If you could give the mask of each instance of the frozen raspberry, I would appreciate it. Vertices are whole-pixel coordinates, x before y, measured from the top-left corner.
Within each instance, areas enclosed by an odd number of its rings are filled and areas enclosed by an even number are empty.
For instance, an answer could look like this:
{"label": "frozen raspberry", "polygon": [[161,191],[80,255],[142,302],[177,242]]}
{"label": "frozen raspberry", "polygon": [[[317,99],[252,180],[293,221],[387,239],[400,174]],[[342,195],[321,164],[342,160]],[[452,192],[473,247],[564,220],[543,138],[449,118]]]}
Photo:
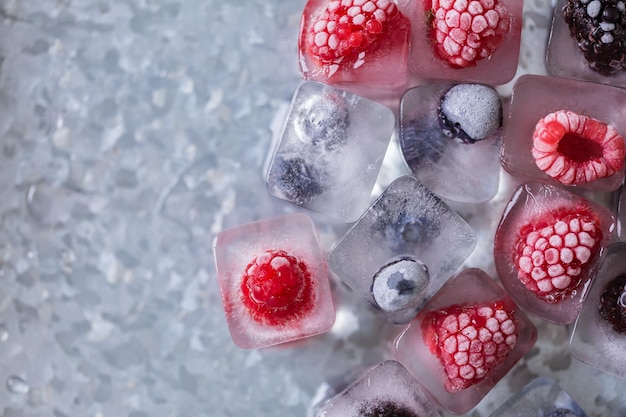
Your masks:
{"label": "frozen raspberry", "polygon": [[603,319],[610,323],[614,330],[619,333],[626,335],[626,274],[622,274],[607,284],[600,298],[600,314]]}
{"label": "frozen raspberry", "polygon": [[603,235],[598,219],[594,213],[583,207],[579,207],[572,209],[559,209],[547,214],[543,214],[537,219],[526,224],[520,228],[514,258],[518,279],[531,291],[544,300],[551,303],[558,302],[573,291],[580,284],[599,252]]}
{"label": "frozen raspberry", "polygon": [[568,0],[563,8],[563,16],[570,29],[570,35],[577,43],[591,69],[605,75],[609,75],[626,69],[626,3],[622,0]]}
{"label": "frozen raspberry", "polygon": [[375,43],[378,38],[385,35],[393,27],[395,18],[401,15],[395,3],[390,0],[331,0],[313,19],[306,40],[307,46],[312,56],[319,60],[324,65],[339,64],[345,61],[351,62],[356,68],[363,63],[365,53],[371,48],[375,47]]}
{"label": "frozen raspberry", "polygon": [[246,268],[241,285],[242,301],[254,320],[268,325],[279,325],[291,320],[301,318],[313,308],[313,299],[312,280],[306,264],[282,250],[268,250],[253,260]]}
{"label": "frozen raspberry", "polygon": [[549,114],[538,122],[533,133],[533,144],[532,153],[537,167],[556,180],[566,185],[573,185],[591,182],[602,178],[609,177],[621,170],[624,164],[625,149],[624,140],[613,127],[590,117],[565,110],[560,110]]}
{"label": "frozen raspberry", "polygon": [[456,305],[437,311],[432,312],[427,315],[422,323],[422,328],[425,342],[432,353],[436,355],[445,369],[447,380],[445,384],[446,390],[450,392],[460,391],[480,382],[505,361],[507,357],[516,345],[518,336],[518,328],[512,307],[503,300],[484,304],[460,306]]}
{"label": "frozen raspberry", "polygon": [[432,36],[435,42],[436,53],[451,66],[458,68],[464,68],[476,65],[477,61],[490,57],[503,41],[510,28],[510,16],[505,6],[498,0],[432,0],[432,7],[430,11],[432,18]]}

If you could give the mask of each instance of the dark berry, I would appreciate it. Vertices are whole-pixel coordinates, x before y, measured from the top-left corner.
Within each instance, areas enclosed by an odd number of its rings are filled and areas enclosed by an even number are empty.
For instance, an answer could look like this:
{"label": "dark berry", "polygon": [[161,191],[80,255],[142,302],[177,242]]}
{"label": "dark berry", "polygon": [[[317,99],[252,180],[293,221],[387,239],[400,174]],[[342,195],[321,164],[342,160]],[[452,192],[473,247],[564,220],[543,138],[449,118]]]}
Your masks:
{"label": "dark berry", "polygon": [[331,93],[323,95],[315,95],[308,98],[301,103],[294,120],[294,124],[296,132],[300,139],[306,143],[310,143],[316,146],[323,146],[328,150],[334,150],[345,144],[348,139],[348,129],[350,125],[350,116],[347,104],[342,97]]}
{"label": "dark berry", "polygon": [[322,184],[323,173],[317,168],[309,163],[304,159],[299,157],[287,158],[277,154],[268,178],[268,183],[274,187],[288,200],[299,205],[305,204],[323,192],[324,188]]}
{"label": "dark berry", "polygon": [[399,404],[390,400],[382,400],[374,402],[363,404],[358,411],[357,417],[420,417],[415,412],[403,404]]}
{"label": "dark berry", "polygon": [[626,335],[626,274],[622,274],[615,278],[607,284],[600,298],[600,314],[602,318],[612,325],[613,329],[618,333]]}
{"label": "dark berry", "polygon": [[435,163],[441,159],[445,148],[445,143],[439,130],[439,126],[422,126],[419,121],[410,121],[400,127],[400,142],[404,158],[407,163],[412,169],[421,165],[423,161],[429,161]]}
{"label": "dark berry", "polygon": [[562,408],[560,408],[548,414],[548,417],[578,417],[576,413],[570,410]]}

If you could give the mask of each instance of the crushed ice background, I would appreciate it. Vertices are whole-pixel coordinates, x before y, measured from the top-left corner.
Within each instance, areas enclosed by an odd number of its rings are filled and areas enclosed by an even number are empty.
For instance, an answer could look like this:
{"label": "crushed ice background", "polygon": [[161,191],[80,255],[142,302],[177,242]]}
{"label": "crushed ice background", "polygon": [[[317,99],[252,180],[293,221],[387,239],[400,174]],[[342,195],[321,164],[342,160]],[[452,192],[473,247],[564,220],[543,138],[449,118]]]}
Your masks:
{"label": "crushed ice background", "polygon": [[[39,416],[147,417],[170,416],[305,416],[328,383],[341,385],[355,376],[355,372],[386,357],[385,340],[394,329],[339,285],[334,288],[339,311],[336,325],[328,334],[284,347],[253,351],[240,350],[230,340],[219,296],[212,257],[212,239],[218,231],[249,221],[298,210],[268,195],[260,172],[272,139],[271,125],[279,120],[301,78],[296,65],[296,39],[304,0],[203,0],[0,0],[0,415],[4,417]],[[594,370],[570,357],[567,346],[569,328],[535,321],[539,328],[539,343],[468,416],[486,416],[536,375],[554,376],[591,416],[626,416],[626,382]],[[545,0],[526,0],[519,73],[545,74],[544,56],[552,6]],[[457,208],[479,232],[479,249],[467,263],[494,272],[490,257],[492,232],[509,195],[505,179],[502,193],[489,203]],[[347,228],[313,214],[326,250]],[[382,171],[378,190],[404,171],[393,145]]]}

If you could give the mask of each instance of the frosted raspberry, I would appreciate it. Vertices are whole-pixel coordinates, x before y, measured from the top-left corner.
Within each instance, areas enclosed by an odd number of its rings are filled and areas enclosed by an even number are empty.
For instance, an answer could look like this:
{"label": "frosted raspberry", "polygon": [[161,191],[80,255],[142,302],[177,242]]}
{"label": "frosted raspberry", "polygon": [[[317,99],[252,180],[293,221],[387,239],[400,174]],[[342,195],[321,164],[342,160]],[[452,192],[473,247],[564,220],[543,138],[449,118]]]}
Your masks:
{"label": "frosted raspberry", "polygon": [[363,56],[359,56],[373,46],[376,40],[387,33],[393,25],[393,19],[400,14],[395,3],[390,0],[331,0],[313,19],[306,40],[311,55],[323,64],[338,64],[345,60],[362,60]]}
{"label": "frosted raspberry", "polygon": [[463,390],[481,381],[502,364],[516,345],[518,336],[518,328],[513,309],[508,307],[506,301],[497,301],[485,304],[460,306],[456,305],[440,310],[429,313],[422,323],[422,328],[425,342],[433,354],[437,356],[445,370],[447,378],[445,385],[446,391],[455,392]]}
{"label": "frosted raspberry", "polygon": [[613,127],[590,117],[565,110],[560,110],[549,114],[538,122],[533,133],[533,144],[532,153],[537,167],[556,180],[566,185],[573,185],[587,183],[603,178],[612,176],[623,168],[625,152],[624,140]]}
{"label": "frosted raspberry", "polygon": [[510,16],[505,6],[498,0],[432,0],[432,7],[430,11],[432,18],[432,36],[437,54],[452,67],[464,68],[476,65],[477,61],[490,57],[503,41],[510,28]]}
{"label": "frosted raspberry", "polygon": [[313,306],[312,280],[306,264],[282,250],[268,250],[253,260],[246,268],[241,284],[242,302],[254,320],[265,324],[274,325],[283,324],[292,319],[300,318],[311,310]]}
{"label": "frosted raspberry", "polygon": [[559,301],[569,294],[580,284],[599,252],[603,235],[600,225],[600,221],[590,210],[582,207],[571,209],[560,209],[547,214],[542,214],[541,217],[522,226],[519,231],[514,258],[518,279],[531,291],[544,300],[551,303]]}

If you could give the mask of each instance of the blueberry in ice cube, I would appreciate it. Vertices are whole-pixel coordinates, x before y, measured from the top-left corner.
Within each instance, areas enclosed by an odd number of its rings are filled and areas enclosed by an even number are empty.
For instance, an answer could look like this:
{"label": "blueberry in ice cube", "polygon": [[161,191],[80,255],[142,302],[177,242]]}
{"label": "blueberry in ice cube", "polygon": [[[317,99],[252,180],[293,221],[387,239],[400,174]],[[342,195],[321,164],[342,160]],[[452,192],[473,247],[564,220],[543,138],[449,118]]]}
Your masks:
{"label": "blueberry in ice cube", "polygon": [[614,330],[619,333],[626,335],[626,274],[621,274],[607,284],[600,298],[600,314],[603,319],[610,323]]}
{"label": "blueberry in ice cube", "polygon": [[309,96],[300,106],[296,115],[294,124],[298,137],[306,143],[310,143],[316,146],[323,146],[330,151],[338,148],[346,143],[348,139],[348,129],[350,125],[350,117],[348,107],[343,98],[335,94],[329,94]]}
{"label": "blueberry in ice cube", "polygon": [[409,204],[407,198],[398,200],[381,197],[377,210],[378,216],[378,222],[374,223],[374,227],[380,232],[384,234],[390,248],[396,252],[412,252],[415,247],[423,244],[437,237],[440,232],[440,225],[436,218],[432,218],[422,213],[417,213],[410,210],[406,210],[406,205]]}
{"label": "blueberry in ice cube", "polygon": [[449,137],[458,139],[466,143],[471,143],[485,139],[494,134],[502,124],[502,107],[499,95],[493,88],[478,84],[460,84],[451,88],[442,96],[439,106],[439,119],[442,130]]}
{"label": "blueberry in ice cube", "polygon": [[550,413],[547,417],[578,417],[578,415],[574,412],[570,410],[562,408],[560,408]]}
{"label": "blueberry in ice cube", "polygon": [[404,158],[410,166],[417,164],[419,161],[428,160],[435,162],[439,161],[445,149],[445,144],[441,139],[441,133],[433,126],[422,126],[418,121],[409,121],[400,127],[401,144]]}
{"label": "blueberry in ice cube", "polygon": [[311,200],[315,197],[321,194],[324,190],[322,183],[323,173],[320,169],[308,163],[305,159],[298,157],[289,157],[277,156],[270,174],[268,181],[274,184],[278,191],[283,194],[286,199],[296,204],[301,205]]}
{"label": "blueberry in ice cube", "polygon": [[381,400],[375,402],[363,404],[359,409],[357,417],[419,417],[416,413],[404,405],[388,400]]}

